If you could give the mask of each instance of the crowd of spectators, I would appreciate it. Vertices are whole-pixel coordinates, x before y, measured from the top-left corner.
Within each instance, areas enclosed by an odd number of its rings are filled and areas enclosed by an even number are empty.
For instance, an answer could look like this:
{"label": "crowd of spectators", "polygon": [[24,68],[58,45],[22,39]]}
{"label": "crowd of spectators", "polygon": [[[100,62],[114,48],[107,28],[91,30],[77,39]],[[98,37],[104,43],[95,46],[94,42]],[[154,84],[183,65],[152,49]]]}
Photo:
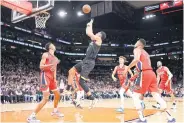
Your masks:
{"label": "crowd of spectators", "polygon": [[[0,91],[1,95],[1,103],[7,103],[34,102],[38,102],[40,101],[42,97],[42,93],[39,89],[39,61],[35,61],[35,59],[29,59],[22,57],[7,55],[3,54],[2,58],[1,69],[1,78],[2,78]],[[108,70],[108,74],[94,74],[90,75],[90,82],[87,83],[91,90],[97,97],[102,98],[118,98],[119,96],[118,92],[119,90],[119,83],[117,82],[113,82],[111,78],[111,76]],[[173,80],[174,81],[180,81],[174,89],[174,92],[177,97],[183,97],[184,93],[184,89],[182,85],[183,78],[180,70],[179,75],[175,75],[174,69],[175,67],[174,65],[172,70],[174,75]],[[60,70],[58,70],[58,74],[57,79],[59,84],[61,80],[66,86],[67,78],[66,80],[66,75],[61,74]],[[53,95],[51,95],[49,100],[53,100]],[[98,66],[97,70],[100,70]]]}

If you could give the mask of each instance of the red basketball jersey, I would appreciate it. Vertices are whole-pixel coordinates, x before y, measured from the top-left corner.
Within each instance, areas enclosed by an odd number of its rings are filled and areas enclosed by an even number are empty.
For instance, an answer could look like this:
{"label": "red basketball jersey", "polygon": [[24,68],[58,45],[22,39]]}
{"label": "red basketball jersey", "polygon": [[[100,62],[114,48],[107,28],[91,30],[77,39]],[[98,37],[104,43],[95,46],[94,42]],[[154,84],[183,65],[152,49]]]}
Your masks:
{"label": "red basketball jersey", "polygon": [[[57,70],[56,67],[57,69],[58,59],[57,57],[52,55],[49,53],[48,52],[48,57],[46,59],[45,65],[54,64],[55,70]],[[55,78],[54,77],[54,72],[56,71],[52,71],[50,66],[48,69],[46,69],[42,70],[46,73],[44,74],[51,79]]]}
{"label": "red basketball jersey", "polygon": [[125,65],[121,68],[120,66],[117,66],[116,74],[117,74],[120,81],[120,84],[124,84],[123,83],[126,79],[126,75],[123,75],[123,73],[125,69],[126,66]]}
{"label": "red basketball jersey", "polygon": [[141,51],[140,60],[136,66],[138,70],[143,70],[141,71],[148,70],[152,70],[151,62],[149,54],[143,49],[141,49]]}
{"label": "red basketball jersey", "polygon": [[160,76],[161,82],[166,82],[167,81],[169,76],[168,75],[167,70],[168,72],[168,68],[166,66],[162,66],[162,67],[157,69],[157,75]]}

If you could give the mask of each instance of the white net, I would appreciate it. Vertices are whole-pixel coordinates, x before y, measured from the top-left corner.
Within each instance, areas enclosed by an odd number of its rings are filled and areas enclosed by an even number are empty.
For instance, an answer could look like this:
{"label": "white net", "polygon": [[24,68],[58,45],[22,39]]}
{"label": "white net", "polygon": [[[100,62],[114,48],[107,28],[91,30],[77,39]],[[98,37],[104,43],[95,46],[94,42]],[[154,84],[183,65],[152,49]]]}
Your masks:
{"label": "white net", "polygon": [[47,21],[50,17],[50,14],[47,12],[42,12],[40,13],[35,16],[35,20],[36,28],[41,28],[42,29],[46,27],[46,25],[45,25]]}

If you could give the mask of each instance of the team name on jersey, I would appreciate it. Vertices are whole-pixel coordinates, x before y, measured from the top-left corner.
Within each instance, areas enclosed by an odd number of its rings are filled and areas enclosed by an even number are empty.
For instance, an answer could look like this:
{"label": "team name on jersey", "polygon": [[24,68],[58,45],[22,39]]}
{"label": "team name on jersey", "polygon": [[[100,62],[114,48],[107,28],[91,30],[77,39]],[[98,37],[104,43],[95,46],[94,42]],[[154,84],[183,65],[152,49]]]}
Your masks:
{"label": "team name on jersey", "polygon": [[159,73],[157,74],[161,75],[165,74],[164,71],[157,72]]}
{"label": "team name on jersey", "polygon": [[123,74],[123,71],[125,70],[119,70],[118,69],[117,74]]}

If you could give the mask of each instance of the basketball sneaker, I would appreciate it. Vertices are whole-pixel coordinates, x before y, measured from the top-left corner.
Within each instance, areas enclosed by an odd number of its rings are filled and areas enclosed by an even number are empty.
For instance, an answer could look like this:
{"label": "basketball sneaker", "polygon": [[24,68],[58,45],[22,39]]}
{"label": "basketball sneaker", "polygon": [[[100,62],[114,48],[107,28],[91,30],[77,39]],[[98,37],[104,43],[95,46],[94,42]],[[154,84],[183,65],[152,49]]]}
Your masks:
{"label": "basketball sneaker", "polygon": [[174,118],[170,119],[172,120],[168,120],[168,123],[175,123],[176,121],[176,119]]}
{"label": "basketball sneaker", "polygon": [[72,100],[72,104],[77,108],[83,109],[81,105],[80,104],[80,103],[75,102],[77,101]]}
{"label": "basketball sneaker", "polygon": [[124,113],[124,109],[120,107],[121,108],[117,108],[116,111],[122,113]]}
{"label": "basketball sneaker", "polygon": [[173,103],[173,105],[171,109],[176,109],[176,103]]}
{"label": "basketball sneaker", "polygon": [[64,113],[63,115],[62,113],[58,111],[54,112],[55,111],[51,112],[51,116],[64,117]]}
{"label": "basketball sneaker", "polygon": [[90,103],[89,109],[92,109],[98,101],[97,99],[93,99],[95,100],[91,100],[91,105]]}
{"label": "basketball sneaker", "polygon": [[84,108],[79,104],[77,104],[76,107],[82,109]]}
{"label": "basketball sneaker", "polygon": [[40,123],[40,120],[37,120],[35,116],[29,116],[27,119],[27,123]]}
{"label": "basketball sneaker", "polygon": [[72,104],[76,107],[77,104],[75,100],[72,100],[71,104]]}
{"label": "basketball sneaker", "polygon": [[147,123],[147,120],[146,119],[143,121],[140,119],[135,122],[137,123]]}
{"label": "basketball sneaker", "polygon": [[156,105],[152,105],[153,108],[160,109],[160,104],[158,102]]}

